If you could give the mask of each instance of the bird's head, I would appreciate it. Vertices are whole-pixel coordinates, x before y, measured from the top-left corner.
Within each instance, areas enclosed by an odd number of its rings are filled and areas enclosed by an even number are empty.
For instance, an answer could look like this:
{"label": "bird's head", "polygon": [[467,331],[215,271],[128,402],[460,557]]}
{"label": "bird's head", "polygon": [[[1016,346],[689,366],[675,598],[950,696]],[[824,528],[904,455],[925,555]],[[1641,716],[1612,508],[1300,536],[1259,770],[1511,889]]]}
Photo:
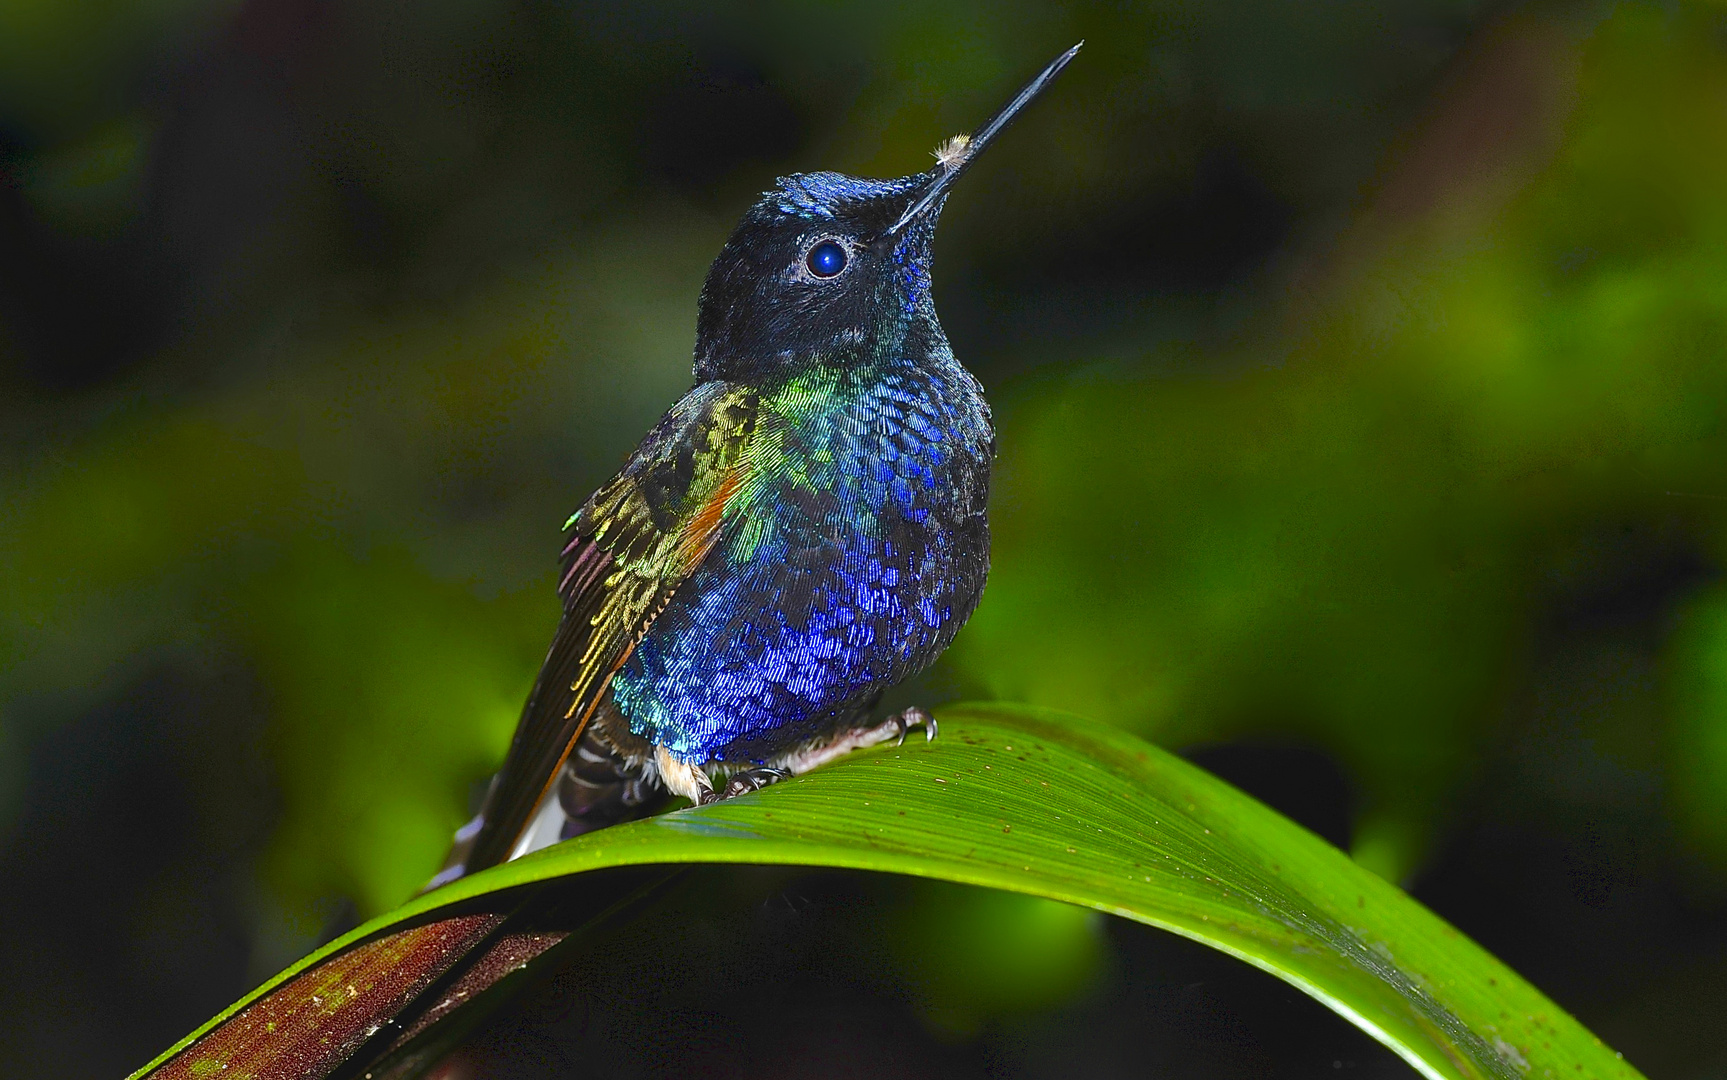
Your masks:
{"label": "bird's head", "polygon": [[918,322],[939,333],[930,288],[931,241],[950,187],[1004,128],[1078,54],[1079,44],[1057,58],[973,136],[955,136],[936,151],[937,164],[927,172],[892,180],[861,179],[829,171],[786,176],[749,209],[710,268],[699,302],[695,359],[696,378],[759,381],[794,374],[809,364],[871,354],[882,346],[892,347]]}

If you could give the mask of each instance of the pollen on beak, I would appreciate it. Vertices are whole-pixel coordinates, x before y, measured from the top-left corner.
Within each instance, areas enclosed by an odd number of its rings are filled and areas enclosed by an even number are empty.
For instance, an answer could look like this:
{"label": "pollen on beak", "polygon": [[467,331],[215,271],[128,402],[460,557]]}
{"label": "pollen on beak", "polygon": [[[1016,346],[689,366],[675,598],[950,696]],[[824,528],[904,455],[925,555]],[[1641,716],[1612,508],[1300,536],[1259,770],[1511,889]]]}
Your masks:
{"label": "pollen on beak", "polygon": [[934,156],[945,171],[952,172],[958,169],[970,157],[972,140],[970,135],[962,133],[956,135],[945,141],[933,151]]}

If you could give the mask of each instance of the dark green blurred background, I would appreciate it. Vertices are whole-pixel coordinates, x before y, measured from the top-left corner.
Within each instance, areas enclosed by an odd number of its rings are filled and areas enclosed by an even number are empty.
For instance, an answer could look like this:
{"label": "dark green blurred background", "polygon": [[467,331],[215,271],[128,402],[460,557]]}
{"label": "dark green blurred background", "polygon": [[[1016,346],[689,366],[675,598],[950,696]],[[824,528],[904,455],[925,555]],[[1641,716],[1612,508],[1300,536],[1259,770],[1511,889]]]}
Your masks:
{"label": "dark green blurred background", "polygon": [[[695,296],[708,263],[748,200],[782,171],[827,167],[880,176],[922,170],[936,141],[977,122],[1054,53],[1083,36],[1083,57],[953,198],[938,243],[937,298],[956,350],[988,386],[1001,429],[993,580],[971,627],[909,698],[1008,697],[1091,714],[1183,751],[1346,847],[1521,969],[1657,1080],[1727,1078],[1727,156],[1727,8],[1718,3],[1496,4],[1466,0],[1166,0],[1154,3],[548,3],[491,0],[0,0],[0,1073],[111,1077],[136,1065],[342,922],[396,905],[426,878],[504,745],[557,613],[551,585],[560,522],[688,384]],[[899,996],[930,1055],[876,1075],[1059,1075],[1076,1060],[1051,1030],[1257,1047],[1241,1075],[1304,1075],[1263,1035],[1309,1006],[1250,986],[1223,1034],[1169,1025],[1192,1000],[1134,992],[1190,962],[1044,908],[922,888],[828,878],[731,882],[706,917],[754,920],[812,889],[865,938],[888,986],[833,992],[833,1016]],[[1224,1075],[1217,1057],[1148,1047],[1091,1066],[1096,1076]],[[801,1026],[815,1051],[696,1075],[816,1075],[825,1013]],[[639,1055],[605,1075],[689,1075]]]}

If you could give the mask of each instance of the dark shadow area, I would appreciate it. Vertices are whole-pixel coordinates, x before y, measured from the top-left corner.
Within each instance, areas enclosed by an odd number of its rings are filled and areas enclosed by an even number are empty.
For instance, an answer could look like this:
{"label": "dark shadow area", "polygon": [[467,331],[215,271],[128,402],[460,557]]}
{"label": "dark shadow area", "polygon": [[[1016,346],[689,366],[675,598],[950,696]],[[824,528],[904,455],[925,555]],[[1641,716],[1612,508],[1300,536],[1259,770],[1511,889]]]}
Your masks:
{"label": "dark shadow area", "polygon": [[442,1080],[673,1077],[1133,1077],[1156,1076],[1259,1077],[1412,1076],[1407,1066],[1319,1004],[1241,962],[1167,933],[1099,916],[1104,962],[1074,1002],[1053,1011],[998,1017],[969,1038],[930,1025],[892,958],[890,937],[909,895],[905,882],[877,875],[748,868],[709,868],[693,872],[672,898],[638,919],[600,934],[578,959],[456,1052],[437,1074]]}
{"label": "dark shadow area", "polygon": [[0,939],[0,1006],[12,1017],[1,1058],[8,1073],[98,1077],[124,1075],[161,1049],[166,1031],[187,1031],[226,1005],[248,981],[258,942],[252,864],[275,819],[272,787],[258,747],[260,717],[246,673],[235,670],[189,674],[167,665],[131,680],[120,699],[37,742],[18,820],[0,851],[0,921],[9,929]]}
{"label": "dark shadow area", "polygon": [[1245,742],[1204,745],[1188,748],[1182,756],[1247,793],[1341,849],[1349,850],[1356,802],[1346,774],[1329,755],[1310,747]]}

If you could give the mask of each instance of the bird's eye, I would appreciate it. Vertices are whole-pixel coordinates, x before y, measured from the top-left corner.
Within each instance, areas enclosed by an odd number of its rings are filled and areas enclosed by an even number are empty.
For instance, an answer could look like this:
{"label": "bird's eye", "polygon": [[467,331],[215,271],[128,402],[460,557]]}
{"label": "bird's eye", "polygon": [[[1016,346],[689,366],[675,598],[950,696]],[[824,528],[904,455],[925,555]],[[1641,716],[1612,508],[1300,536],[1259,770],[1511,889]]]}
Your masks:
{"label": "bird's eye", "polygon": [[818,278],[833,278],[845,269],[849,256],[844,246],[837,242],[829,240],[817,244],[811,249],[807,257],[807,265],[811,274]]}

